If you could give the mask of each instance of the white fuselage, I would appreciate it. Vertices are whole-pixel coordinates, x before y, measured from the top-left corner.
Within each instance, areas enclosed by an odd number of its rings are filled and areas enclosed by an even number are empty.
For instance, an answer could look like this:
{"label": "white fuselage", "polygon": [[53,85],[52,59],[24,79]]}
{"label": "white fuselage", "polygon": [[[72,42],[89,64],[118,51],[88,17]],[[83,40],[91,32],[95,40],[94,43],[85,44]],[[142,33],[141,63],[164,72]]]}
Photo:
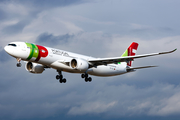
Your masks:
{"label": "white fuselage", "polygon": [[[20,42],[13,42],[9,44],[4,48],[7,53],[16,58],[20,58],[21,60],[28,61],[40,64],[62,71],[73,73],[85,73],[85,72],[91,75],[100,76],[111,76],[123,74],[128,72],[127,71],[126,69],[127,65],[126,62],[122,62],[121,64],[112,64],[102,65],[91,67],[85,71],[72,68],[70,65],[65,64],[65,63],[69,63],[73,58],[82,59],[88,61],[91,57],[86,56],[70,52],[65,51],[44,46],[37,47],[39,45],[32,44],[36,47],[30,47],[27,45],[30,43]],[[41,50],[41,55],[38,55],[37,52]],[[44,57],[43,54],[45,54],[47,51],[47,56]],[[43,48],[46,48],[46,50],[43,50]],[[41,56],[40,57],[40,58],[37,57]],[[41,47],[42,47],[42,51],[41,48]]]}

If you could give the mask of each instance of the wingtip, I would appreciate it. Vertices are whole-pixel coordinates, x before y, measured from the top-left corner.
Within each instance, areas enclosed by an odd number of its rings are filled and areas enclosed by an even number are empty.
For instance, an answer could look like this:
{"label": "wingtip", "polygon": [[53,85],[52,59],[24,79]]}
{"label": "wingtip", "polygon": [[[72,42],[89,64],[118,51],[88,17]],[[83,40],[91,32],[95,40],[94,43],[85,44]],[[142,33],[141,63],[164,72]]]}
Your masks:
{"label": "wingtip", "polygon": [[171,51],[174,52],[178,49],[177,48],[173,50]]}

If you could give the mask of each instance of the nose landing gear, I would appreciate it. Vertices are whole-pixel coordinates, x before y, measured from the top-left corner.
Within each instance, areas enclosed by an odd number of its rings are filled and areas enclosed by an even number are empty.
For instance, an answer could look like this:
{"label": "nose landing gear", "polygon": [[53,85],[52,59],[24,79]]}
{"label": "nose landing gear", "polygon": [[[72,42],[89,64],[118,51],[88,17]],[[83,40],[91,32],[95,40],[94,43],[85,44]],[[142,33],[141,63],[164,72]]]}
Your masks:
{"label": "nose landing gear", "polygon": [[59,75],[56,75],[56,79],[59,80],[60,83],[66,83],[66,79],[64,78],[63,77],[62,72],[58,70],[57,71]]}
{"label": "nose landing gear", "polygon": [[91,82],[92,80],[92,78],[87,76],[89,75],[86,73],[84,74],[82,74],[81,77],[84,78],[85,78],[85,82]]}
{"label": "nose landing gear", "polygon": [[18,67],[21,67],[23,65],[20,63],[21,59],[22,58],[19,58],[15,59],[19,62],[15,65]]}

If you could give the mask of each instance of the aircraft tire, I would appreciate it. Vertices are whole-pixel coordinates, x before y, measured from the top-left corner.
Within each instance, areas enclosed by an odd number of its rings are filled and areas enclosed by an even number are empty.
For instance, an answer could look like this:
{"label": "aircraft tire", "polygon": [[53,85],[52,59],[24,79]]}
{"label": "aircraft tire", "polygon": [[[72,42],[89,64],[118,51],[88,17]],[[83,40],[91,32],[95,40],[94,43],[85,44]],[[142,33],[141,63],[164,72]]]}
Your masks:
{"label": "aircraft tire", "polygon": [[65,84],[66,82],[66,80],[65,78],[62,80]]}
{"label": "aircraft tire", "polygon": [[88,82],[88,78],[85,78],[85,82]]}
{"label": "aircraft tire", "polygon": [[88,74],[83,75],[86,77],[84,78],[88,78]]}
{"label": "aircraft tire", "polygon": [[56,79],[59,80],[59,79],[62,80],[63,76],[64,75],[56,75]]}
{"label": "aircraft tire", "polygon": [[90,78],[89,76],[88,81],[91,82],[92,80],[91,76]]}
{"label": "aircraft tire", "polygon": [[56,75],[56,79],[59,80],[60,78],[60,76],[58,75]]}
{"label": "aircraft tire", "polygon": [[62,80],[59,80],[60,83],[62,83]]}
{"label": "aircraft tire", "polygon": [[64,78],[63,77],[63,75],[59,75],[60,79]]}
{"label": "aircraft tire", "polygon": [[82,74],[81,77],[84,78],[85,78],[85,74]]}
{"label": "aircraft tire", "polygon": [[17,67],[21,67],[21,63],[17,63]]}
{"label": "aircraft tire", "polygon": [[62,83],[66,83],[66,79],[64,78],[65,79],[60,79],[59,82]]}

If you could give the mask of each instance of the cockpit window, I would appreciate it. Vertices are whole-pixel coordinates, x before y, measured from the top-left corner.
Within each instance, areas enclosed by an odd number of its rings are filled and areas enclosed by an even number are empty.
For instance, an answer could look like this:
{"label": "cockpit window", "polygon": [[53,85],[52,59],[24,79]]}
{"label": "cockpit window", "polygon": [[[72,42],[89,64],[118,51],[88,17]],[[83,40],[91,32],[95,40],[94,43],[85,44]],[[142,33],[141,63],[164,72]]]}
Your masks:
{"label": "cockpit window", "polygon": [[8,46],[12,46],[16,47],[18,45],[14,44],[8,44]]}

